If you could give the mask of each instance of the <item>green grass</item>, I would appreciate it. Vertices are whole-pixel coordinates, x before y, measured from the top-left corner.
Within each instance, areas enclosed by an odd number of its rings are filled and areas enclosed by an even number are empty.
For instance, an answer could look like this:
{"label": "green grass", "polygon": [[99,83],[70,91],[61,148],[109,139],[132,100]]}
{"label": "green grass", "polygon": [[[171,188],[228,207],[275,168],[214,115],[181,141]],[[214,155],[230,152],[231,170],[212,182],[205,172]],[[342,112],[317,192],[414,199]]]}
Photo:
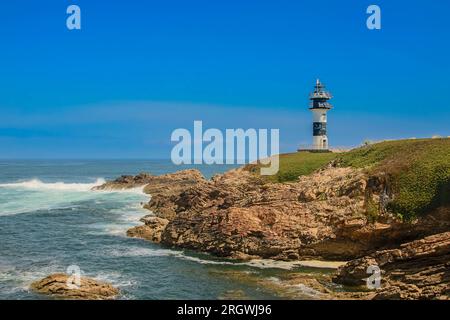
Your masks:
{"label": "green grass", "polygon": [[[336,158],[337,154],[331,153],[322,153],[300,152],[295,153],[285,154],[280,155],[280,164],[278,174],[271,176],[264,176],[265,179],[271,182],[285,182],[298,180],[298,176],[307,175],[324,166],[332,160]],[[259,172],[259,166],[255,165],[248,165],[247,168],[254,173]]]}
{"label": "green grass", "polygon": [[[419,139],[388,141],[359,148],[343,153],[313,153],[303,152],[280,155],[280,169],[277,175],[264,178],[272,182],[281,182],[296,181],[300,175],[307,175],[324,166],[332,160],[336,159],[341,166],[348,166],[356,168],[364,168],[370,176],[384,176],[393,195],[393,201],[389,202],[388,210],[402,217],[406,220],[410,220],[437,207],[450,204],[450,138],[440,139]],[[259,172],[257,165],[247,167],[254,172]]]}
{"label": "green grass", "polygon": [[445,138],[441,139],[423,139],[388,141],[356,149],[341,155],[340,160],[342,166],[350,166],[360,168],[367,168],[368,173],[375,176],[382,174],[386,176],[394,197],[393,201],[389,203],[388,209],[407,220],[411,220],[418,216],[438,207],[450,204],[450,139]]}

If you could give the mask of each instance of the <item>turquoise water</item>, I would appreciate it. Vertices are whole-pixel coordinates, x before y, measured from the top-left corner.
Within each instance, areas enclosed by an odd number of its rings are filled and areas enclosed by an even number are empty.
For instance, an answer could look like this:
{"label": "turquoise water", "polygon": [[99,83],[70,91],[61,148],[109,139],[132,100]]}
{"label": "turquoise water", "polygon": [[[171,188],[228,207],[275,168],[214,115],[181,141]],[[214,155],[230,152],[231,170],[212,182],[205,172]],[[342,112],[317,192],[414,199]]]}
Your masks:
{"label": "turquoise water", "polygon": [[[128,238],[124,235],[128,228],[140,224],[138,220],[150,211],[142,209],[140,203],[149,199],[137,189],[127,192],[109,192],[91,191],[92,187],[122,174],[135,174],[144,171],[156,174],[171,172],[181,169],[166,161],[70,161],[55,161],[0,161],[0,299],[41,299],[45,297],[29,292],[28,287],[31,282],[54,272],[65,272],[70,265],[78,265],[84,275],[107,281],[118,287],[121,292],[120,299],[205,299],[228,298],[253,298],[257,299],[282,298],[286,293],[263,284],[277,283],[287,271],[282,268],[257,264],[241,264],[203,254],[166,248],[143,240]],[[200,169],[207,177],[230,168],[206,166]],[[309,298],[299,291],[299,297]]]}

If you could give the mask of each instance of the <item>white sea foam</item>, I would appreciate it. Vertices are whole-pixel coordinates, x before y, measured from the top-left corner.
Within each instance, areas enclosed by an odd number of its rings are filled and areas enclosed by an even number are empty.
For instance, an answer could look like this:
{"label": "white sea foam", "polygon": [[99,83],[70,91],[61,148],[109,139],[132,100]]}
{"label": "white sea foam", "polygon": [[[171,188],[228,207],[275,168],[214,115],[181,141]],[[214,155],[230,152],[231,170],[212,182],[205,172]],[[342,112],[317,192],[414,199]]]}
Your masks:
{"label": "white sea foam", "polygon": [[285,281],[282,281],[279,277],[271,277],[267,278],[267,280],[275,284],[284,288],[287,288],[289,292],[294,293],[299,293],[303,296],[314,299],[320,298],[320,297],[324,295],[320,292],[306,285],[301,283],[299,284],[291,284]]}
{"label": "white sea foam", "polygon": [[58,272],[60,268],[56,264],[52,264],[44,267],[43,266],[37,267],[30,270],[22,270],[12,267],[0,269],[0,281],[5,282],[10,282],[16,285],[10,288],[10,293],[22,291],[28,291],[29,287],[32,282],[43,278],[51,274]]}
{"label": "white sea foam", "polygon": [[278,284],[281,283],[281,282],[280,278],[272,276],[271,278],[270,276],[267,280]]}
{"label": "white sea foam", "polygon": [[0,188],[18,188],[38,190],[43,190],[66,191],[78,191],[76,192],[90,191],[94,187],[101,185],[105,183],[105,179],[101,178],[97,178],[96,182],[90,183],[77,183],[55,182],[44,182],[38,179],[34,179],[21,182],[10,183],[0,184]]}
{"label": "white sea foam", "polygon": [[76,202],[90,200],[95,201],[99,206],[103,203],[108,203],[112,200],[125,203],[124,205],[130,204],[139,205],[139,200],[148,201],[148,196],[144,197],[143,188],[137,188],[122,190],[93,190],[91,189],[106,182],[103,178],[97,178],[95,182],[87,183],[49,182],[44,182],[38,179],[0,184],[0,216],[11,215],[31,212],[39,210],[71,209],[77,206]]}
{"label": "white sea foam", "polygon": [[94,279],[105,282],[109,283],[116,287],[123,288],[136,286],[139,282],[134,279],[125,277],[124,275],[117,271],[109,272],[100,271],[95,274],[90,275],[86,275]]}
{"label": "white sea foam", "polygon": [[268,259],[255,259],[245,263],[248,265],[262,268],[272,268],[290,270],[300,267],[305,267],[325,269],[336,269],[340,266],[345,264],[347,262],[337,261],[321,261],[315,260],[293,261],[283,261]]}
{"label": "white sea foam", "polygon": [[331,268],[331,264],[343,264],[340,262],[327,262],[309,263],[309,261],[296,261],[288,262],[269,259],[256,259],[245,262],[240,262],[213,260],[187,255],[182,251],[166,249],[160,249],[126,246],[113,249],[107,252],[108,255],[119,257],[139,257],[148,256],[150,257],[171,256],[185,260],[195,262],[200,264],[215,265],[246,266],[261,269],[276,269],[291,270],[296,268],[305,266],[319,268]]}
{"label": "white sea foam", "polygon": [[179,251],[167,249],[157,249],[141,247],[131,246],[122,246],[112,249],[105,254],[112,256],[117,257],[156,257],[171,256],[179,258],[185,260],[196,262],[202,264],[208,264],[229,265],[233,265],[237,264],[232,262],[226,261],[222,261],[208,260],[186,255],[183,251]]}
{"label": "white sea foam", "polygon": [[17,182],[0,184],[0,188],[4,188],[25,189],[43,191],[60,191],[64,192],[68,191],[79,192],[87,192],[110,193],[130,193],[145,194],[143,191],[143,187],[139,187],[124,189],[111,189],[93,190],[93,188],[102,185],[107,181],[103,178],[97,178],[95,182],[89,183],[77,183],[61,182],[44,182],[39,179],[32,179],[30,180]]}
{"label": "white sea foam", "polygon": [[[111,219],[106,222],[101,222],[90,224],[89,227],[91,229],[90,234],[101,235],[106,234],[116,236],[126,237],[127,230],[139,224],[139,220],[144,216],[151,213],[139,204],[139,200],[148,201],[148,198],[134,194],[129,197],[122,195],[115,196],[115,201],[119,203],[119,208],[110,209]],[[103,201],[98,201],[100,204],[107,200],[101,200]]]}
{"label": "white sea foam", "polygon": [[299,291],[303,294],[312,298],[320,298],[323,294],[320,292],[303,284],[299,284],[295,285],[292,285],[291,287]]}

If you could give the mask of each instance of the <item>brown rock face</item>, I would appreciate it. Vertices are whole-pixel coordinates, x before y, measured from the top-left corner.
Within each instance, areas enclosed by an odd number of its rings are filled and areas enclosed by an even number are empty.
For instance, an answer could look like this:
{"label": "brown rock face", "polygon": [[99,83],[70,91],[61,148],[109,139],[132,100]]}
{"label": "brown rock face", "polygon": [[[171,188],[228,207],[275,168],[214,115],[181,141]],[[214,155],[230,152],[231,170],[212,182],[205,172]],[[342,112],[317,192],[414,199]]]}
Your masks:
{"label": "brown rock face", "polygon": [[449,262],[450,208],[442,207],[412,222],[401,222],[386,211],[386,204],[390,200],[383,177],[370,177],[362,170],[330,166],[291,183],[269,183],[241,168],[224,173],[207,180],[196,170],[187,170],[161,176],[142,175],[135,177],[121,178],[98,188],[125,188],[146,182],[144,191],[151,195],[151,200],[145,207],[152,210],[152,214],[141,219],[144,225],[129,229],[128,235],[167,245],[209,252],[215,255],[239,259],[264,258],[283,260],[309,259],[342,260],[353,260],[340,269],[334,281],[348,285],[363,285],[367,277],[366,270],[369,265],[378,265],[383,271],[383,288],[375,292],[362,292],[352,295],[341,294],[340,298],[412,299],[449,298]]}
{"label": "brown rock face", "polygon": [[247,256],[287,260],[315,258],[342,260],[354,259],[391,244],[417,239],[431,234],[450,230],[450,212],[446,209],[437,211],[413,223],[401,223],[382,211],[377,218],[378,222],[374,224],[368,214],[368,203],[381,203],[379,193],[384,189],[379,179],[368,177],[363,171],[350,168],[336,168],[330,166],[311,175],[301,177],[297,183],[267,183],[242,168],[230,171],[207,180],[196,170],[187,170],[160,176],[142,174],[136,177],[123,177],[99,187],[98,189],[125,188],[146,182],[144,191],[151,195],[151,201],[144,206],[155,214],[143,219],[144,225],[132,228],[128,232],[129,236],[142,238],[167,245],[204,251],[220,256],[233,257]]}
{"label": "brown rock face", "polygon": [[146,173],[140,173],[139,175],[135,176],[124,175],[115,180],[107,182],[105,184],[92,188],[95,190],[116,190],[136,188],[145,186],[144,191],[145,193],[155,195],[164,192],[165,194],[174,193],[187,187],[195,185],[199,181],[205,180],[201,173],[197,170],[184,170],[178,172],[157,176]]}
{"label": "brown rock face", "polygon": [[445,232],[414,241],[403,244],[397,248],[393,249],[377,251],[370,255],[351,261],[339,269],[334,281],[338,283],[349,285],[361,285],[365,283],[366,279],[369,275],[365,272],[370,265],[376,265],[381,269],[382,273],[381,288],[377,290],[374,299],[450,299],[450,232]]}
{"label": "brown rock face", "polygon": [[138,187],[142,187],[148,183],[150,183],[155,176],[145,173],[141,173],[135,176],[127,175],[123,175],[115,180],[107,182],[103,185],[94,187],[93,190],[114,190],[129,189]]}
{"label": "brown rock face", "polygon": [[379,203],[378,190],[383,189],[360,170],[330,167],[308,176],[302,177],[296,183],[267,183],[242,169],[233,170],[209,180],[204,179],[198,171],[188,170],[153,178],[144,190],[152,195],[151,201],[145,207],[153,211],[156,216],[162,220],[151,219],[142,226],[131,229],[128,234],[134,237],[140,237],[168,245],[210,252],[217,255],[230,257],[249,256],[287,260],[315,258],[346,260],[367,254],[374,250],[397,241],[415,239],[435,232],[449,230],[449,211],[435,213],[436,219],[429,218],[411,224],[400,223],[387,215],[379,217],[379,222],[373,224],[367,216],[367,201]]}
{"label": "brown rock face", "polygon": [[114,299],[119,294],[119,290],[108,284],[88,278],[82,277],[80,282],[80,286],[75,288],[71,288],[67,285],[68,275],[62,273],[58,273],[49,276],[41,280],[35,282],[31,284],[30,288],[36,292],[64,299],[85,300],[107,300]]}
{"label": "brown rock face", "polygon": [[162,233],[169,222],[167,219],[165,219],[149,215],[142,218],[140,221],[144,222],[144,225],[138,226],[132,228],[127,231],[127,236],[132,237],[145,239],[154,242],[161,242],[161,237]]}

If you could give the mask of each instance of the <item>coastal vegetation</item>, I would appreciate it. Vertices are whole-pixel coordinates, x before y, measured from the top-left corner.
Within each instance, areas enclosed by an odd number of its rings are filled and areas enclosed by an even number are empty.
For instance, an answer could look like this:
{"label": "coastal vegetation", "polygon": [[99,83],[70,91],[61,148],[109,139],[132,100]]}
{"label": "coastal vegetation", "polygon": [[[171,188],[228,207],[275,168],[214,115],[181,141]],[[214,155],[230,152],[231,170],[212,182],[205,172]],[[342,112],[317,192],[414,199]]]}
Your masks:
{"label": "coastal vegetation", "polygon": [[[417,216],[441,206],[450,204],[450,138],[440,138],[438,139],[416,139],[387,141],[371,144],[367,144],[344,153],[320,153],[300,152],[280,155],[280,169],[276,175],[265,178],[272,182],[282,182],[296,181],[299,176],[307,175],[325,166],[334,160],[335,164],[341,167],[363,168],[368,175],[382,178],[389,189],[392,198],[387,207],[390,211],[407,220],[413,219]],[[251,171],[257,173],[258,166],[253,165],[247,168]]]}
{"label": "coastal vegetation", "polygon": [[393,194],[393,199],[388,205],[389,210],[408,220],[415,218],[419,215],[430,211],[438,207],[450,204],[450,138],[440,139],[419,139],[388,141],[352,150],[340,156],[341,165],[359,168],[366,168],[369,174],[377,176],[384,175]]}
{"label": "coastal vegetation", "polygon": [[[308,175],[319,169],[327,164],[338,156],[336,153],[325,153],[302,152],[283,154],[280,155],[280,162],[278,174],[263,177],[269,182],[286,182],[298,180],[298,176]],[[246,166],[246,169],[254,173],[260,173],[259,165],[251,164]]]}

